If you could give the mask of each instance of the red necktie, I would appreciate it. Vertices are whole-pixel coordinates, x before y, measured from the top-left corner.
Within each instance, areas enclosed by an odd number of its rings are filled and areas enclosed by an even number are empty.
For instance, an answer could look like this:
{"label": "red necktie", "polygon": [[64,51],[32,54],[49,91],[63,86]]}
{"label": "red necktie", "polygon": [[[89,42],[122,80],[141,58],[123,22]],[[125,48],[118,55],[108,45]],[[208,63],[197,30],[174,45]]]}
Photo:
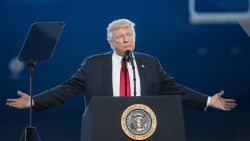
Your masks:
{"label": "red necktie", "polygon": [[121,64],[120,79],[120,96],[130,96],[130,80],[128,71],[126,59],[124,58],[123,57]]}

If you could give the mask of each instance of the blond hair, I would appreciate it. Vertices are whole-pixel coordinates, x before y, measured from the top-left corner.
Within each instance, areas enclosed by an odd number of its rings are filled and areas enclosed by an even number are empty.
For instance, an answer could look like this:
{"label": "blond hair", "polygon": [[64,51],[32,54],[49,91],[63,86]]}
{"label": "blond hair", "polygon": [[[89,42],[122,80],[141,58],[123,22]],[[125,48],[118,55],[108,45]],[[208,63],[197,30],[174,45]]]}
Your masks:
{"label": "blond hair", "polygon": [[131,21],[127,19],[120,19],[116,20],[112,22],[111,22],[107,28],[107,40],[109,40],[112,35],[112,31],[116,30],[122,27],[129,27],[133,30],[132,31],[135,38],[135,31],[134,26],[135,28],[135,23],[134,23]]}

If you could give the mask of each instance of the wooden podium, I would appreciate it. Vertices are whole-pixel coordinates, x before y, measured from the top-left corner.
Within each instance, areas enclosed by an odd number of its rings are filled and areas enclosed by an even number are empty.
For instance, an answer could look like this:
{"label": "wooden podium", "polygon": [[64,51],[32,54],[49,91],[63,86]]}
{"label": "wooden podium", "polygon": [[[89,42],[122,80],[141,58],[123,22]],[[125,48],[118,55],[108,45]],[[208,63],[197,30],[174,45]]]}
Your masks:
{"label": "wooden podium", "polygon": [[[83,116],[82,121],[81,141],[130,141],[134,140],[155,141],[186,141],[184,123],[182,110],[181,97],[177,96],[148,96],[144,97],[142,96],[140,97],[93,97]],[[148,111],[149,108],[152,111]]]}

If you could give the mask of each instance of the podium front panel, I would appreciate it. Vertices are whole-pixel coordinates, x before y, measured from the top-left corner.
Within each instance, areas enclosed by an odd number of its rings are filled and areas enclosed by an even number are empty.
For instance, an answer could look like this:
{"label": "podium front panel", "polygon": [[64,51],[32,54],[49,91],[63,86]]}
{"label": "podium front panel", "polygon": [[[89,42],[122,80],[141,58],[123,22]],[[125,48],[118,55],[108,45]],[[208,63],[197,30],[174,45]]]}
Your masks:
{"label": "podium front panel", "polygon": [[121,125],[121,117],[126,108],[134,104],[142,104],[150,107],[155,114],[157,119],[157,124],[156,129],[153,134],[148,138],[144,141],[186,141],[184,123],[182,109],[181,98],[178,96],[158,96],[154,97],[148,96],[145,97],[93,97],[83,117],[81,141],[102,141],[106,140],[111,141],[128,141],[133,140],[126,135],[123,131]]}

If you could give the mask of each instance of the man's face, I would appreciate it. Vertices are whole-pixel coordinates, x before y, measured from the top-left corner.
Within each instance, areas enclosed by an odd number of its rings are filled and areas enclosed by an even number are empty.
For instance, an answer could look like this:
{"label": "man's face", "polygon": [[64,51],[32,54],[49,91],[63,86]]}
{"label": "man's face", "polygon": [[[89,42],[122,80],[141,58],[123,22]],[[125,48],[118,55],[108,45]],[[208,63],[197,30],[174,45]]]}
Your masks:
{"label": "man's face", "polygon": [[132,30],[131,27],[121,27],[116,30],[112,31],[112,34],[109,40],[110,45],[114,48],[118,55],[123,56],[124,56],[125,51],[128,50],[133,51],[135,46],[135,38]]}

